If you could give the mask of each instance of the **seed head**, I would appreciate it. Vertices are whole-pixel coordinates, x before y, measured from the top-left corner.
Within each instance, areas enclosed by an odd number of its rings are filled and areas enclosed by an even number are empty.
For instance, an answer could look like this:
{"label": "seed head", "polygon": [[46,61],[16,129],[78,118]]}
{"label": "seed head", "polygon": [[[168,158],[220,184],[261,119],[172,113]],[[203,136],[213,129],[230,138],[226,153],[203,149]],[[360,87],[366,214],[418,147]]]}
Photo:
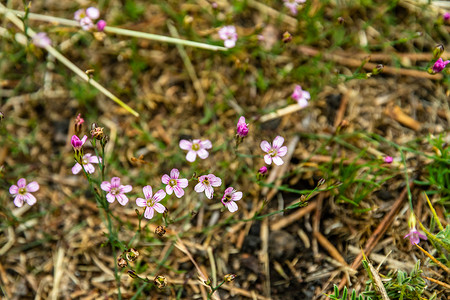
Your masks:
{"label": "seed head", "polygon": [[156,276],[154,280],[154,284],[160,289],[164,288],[167,284],[167,280],[164,276],[160,275]]}
{"label": "seed head", "polygon": [[234,281],[234,279],[238,276],[235,274],[226,274],[224,277],[224,281],[226,282],[230,282]]}
{"label": "seed head", "polygon": [[155,234],[156,234],[161,237],[163,237],[165,235],[166,231],[165,227],[160,225],[158,226],[157,226],[155,230]]}
{"label": "seed head", "polygon": [[126,256],[127,260],[132,262],[136,260],[139,256],[139,252],[136,249],[132,248],[131,249],[130,248],[126,254]]}
{"label": "seed head", "polygon": [[122,256],[119,256],[117,259],[117,265],[121,268],[122,268],[126,267],[128,263],[127,262]]}

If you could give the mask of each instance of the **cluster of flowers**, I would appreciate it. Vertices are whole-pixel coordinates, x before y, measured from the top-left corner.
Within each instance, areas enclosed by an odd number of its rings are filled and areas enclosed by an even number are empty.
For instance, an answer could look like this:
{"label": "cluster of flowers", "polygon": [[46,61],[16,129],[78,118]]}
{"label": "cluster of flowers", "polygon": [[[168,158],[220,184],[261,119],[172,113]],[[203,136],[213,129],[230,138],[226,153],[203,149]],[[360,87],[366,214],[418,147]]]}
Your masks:
{"label": "cluster of flowers", "polygon": [[106,26],[106,22],[102,19],[98,20],[100,16],[100,13],[98,9],[94,7],[90,7],[86,9],[81,9],[77,10],[74,14],[74,19],[79,22],[79,23],[82,28],[82,29],[87,31],[92,29],[96,26],[98,31],[103,31]]}

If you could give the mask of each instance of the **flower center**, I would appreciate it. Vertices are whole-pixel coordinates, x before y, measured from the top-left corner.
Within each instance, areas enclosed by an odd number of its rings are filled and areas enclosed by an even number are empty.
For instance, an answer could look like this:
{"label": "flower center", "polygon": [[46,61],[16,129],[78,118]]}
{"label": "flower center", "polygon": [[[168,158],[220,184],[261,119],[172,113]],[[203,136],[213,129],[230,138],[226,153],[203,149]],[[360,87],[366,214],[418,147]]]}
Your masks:
{"label": "flower center", "polygon": [[111,187],[110,193],[114,195],[120,194],[120,191],[118,187],[113,187],[112,189]]}
{"label": "flower center", "polygon": [[273,148],[267,153],[272,157],[278,156],[277,155],[277,150]]}
{"label": "flower center", "polygon": [[200,150],[200,145],[197,143],[193,143],[192,146],[192,150],[196,151]]}
{"label": "flower center", "polygon": [[82,162],[83,165],[85,165],[89,163],[88,159],[87,158],[83,158],[81,162]]}
{"label": "flower center", "polygon": [[227,203],[231,201],[232,199],[232,198],[231,194],[227,194],[224,199],[224,202]]}
{"label": "flower center", "polygon": [[153,198],[149,199],[147,199],[147,206],[149,207],[153,207],[155,203]]}
{"label": "flower center", "polygon": [[177,185],[177,180],[176,179],[172,179],[169,181],[169,185],[172,187],[178,186]]}
{"label": "flower center", "polygon": [[21,188],[19,188],[19,192],[18,190],[19,194],[24,195],[28,192],[27,191],[25,187]]}
{"label": "flower center", "polygon": [[207,178],[205,178],[202,183],[205,185],[210,185],[209,179]]}

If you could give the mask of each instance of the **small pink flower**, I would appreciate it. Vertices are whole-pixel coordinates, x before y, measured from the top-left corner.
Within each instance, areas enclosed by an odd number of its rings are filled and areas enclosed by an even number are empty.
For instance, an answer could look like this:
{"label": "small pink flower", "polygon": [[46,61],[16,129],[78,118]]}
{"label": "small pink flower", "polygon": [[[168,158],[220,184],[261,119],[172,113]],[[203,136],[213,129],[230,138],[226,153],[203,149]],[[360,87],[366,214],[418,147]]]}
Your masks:
{"label": "small pink flower", "polygon": [[203,175],[198,178],[199,183],[194,188],[196,192],[201,193],[204,191],[206,196],[208,199],[212,199],[213,195],[214,192],[213,187],[217,187],[221,185],[222,184],[222,180],[218,177],[217,177],[213,174],[209,174],[207,175]]}
{"label": "small pink flower", "polygon": [[442,58],[439,58],[435,63],[432,68],[432,69],[434,73],[438,73],[442,71],[450,61],[450,60],[445,61],[444,62]]}
{"label": "small pink flower", "polygon": [[95,20],[99,18],[100,14],[99,10],[97,8],[93,7],[90,7],[86,9],[86,16],[90,18],[91,20]]}
{"label": "small pink flower", "polygon": [[81,125],[85,122],[83,118],[82,119],[81,114],[78,114],[75,121],[75,125]]}
{"label": "small pink flower", "polygon": [[152,187],[148,185],[143,188],[143,192],[145,197],[145,199],[141,198],[137,198],[136,201],[137,206],[142,207],[146,207],[144,214],[144,217],[148,219],[152,219],[154,215],[154,213],[155,209],[158,213],[164,213],[165,209],[165,207],[161,204],[157,202],[161,201],[166,195],[166,194],[162,189],[157,192],[152,196]]}
{"label": "small pink flower", "polygon": [[87,31],[93,28],[94,28],[94,24],[92,20],[88,17],[84,17],[79,21],[82,28],[82,29]]}
{"label": "small pink flower", "polygon": [[14,204],[18,207],[22,207],[24,201],[30,206],[36,203],[36,199],[31,193],[39,190],[39,184],[35,181],[32,182],[27,185],[25,180],[26,179],[22,178],[18,180],[17,185],[12,185],[9,190],[10,194],[15,197],[14,200]]}
{"label": "small pink flower", "polygon": [[[101,158],[96,157],[98,156],[93,156],[89,153],[84,155],[81,161],[87,173],[91,174],[94,173],[95,169],[93,165],[94,163],[97,164],[101,162]],[[72,172],[74,175],[77,174],[83,169],[81,164],[80,163],[76,163],[72,168]]]}
{"label": "small pink flower", "polygon": [[104,29],[106,26],[106,21],[104,20],[99,20],[96,25],[97,25],[97,30],[101,32],[105,30]]}
{"label": "small pink flower", "polygon": [[112,177],[111,182],[105,181],[103,181],[101,185],[101,189],[107,192],[108,192],[106,196],[107,200],[109,203],[113,203],[115,199],[123,206],[127,204],[129,200],[126,195],[124,194],[129,192],[133,189],[131,185],[120,185],[120,178],[118,177]]}
{"label": "small pink flower", "polygon": [[79,21],[85,17],[86,17],[86,11],[83,9],[78,9],[74,14],[74,19],[77,21]]}
{"label": "small pink flower", "polygon": [[261,142],[260,146],[263,151],[267,153],[264,157],[264,161],[269,165],[273,162],[272,161],[277,165],[281,165],[284,163],[281,157],[286,155],[287,151],[287,147],[286,146],[282,146],[284,142],[284,138],[280,136],[277,136],[271,145],[266,141],[265,140]]}
{"label": "small pink flower", "polygon": [[203,141],[199,139],[195,139],[191,142],[191,141],[184,140],[184,139],[180,141],[179,145],[181,149],[189,151],[187,152],[186,159],[190,162],[194,162],[196,159],[197,154],[201,159],[206,159],[209,155],[209,154],[206,149],[208,149],[212,148],[212,144],[209,140],[205,140]]}
{"label": "small pink flower", "polygon": [[175,168],[171,170],[170,175],[164,174],[162,177],[162,183],[166,184],[166,190],[167,194],[171,195],[174,191],[176,197],[181,198],[184,194],[184,190],[182,190],[188,186],[188,180],[186,179],[179,179],[180,174],[179,170]]}
{"label": "small pink flower", "polygon": [[425,240],[427,240],[427,236],[420,232],[414,227],[413,227],[408,234],[403,237],[405,238],[409,238],[412,245],[417,244],[420,242],[420,239]]}
{"label": "small pink flower", "polygon": [[389,164],[393,162],[393,158],[391,156],[387,156],[384,158],[384,162]]}
{"label": "small pink flower", "polygon": [[32,43],[37,47],[44,48],[51,45],[51,41],[50,39],[45,32],[39,32],[34,35],[32,39]]}
{"label": "small pink flower", "polygon": [[238,207],[235,201],[239,201],[242,197],[243,196],[242,192],[234,190],[232,187],[228,187],[225,191],[223,197],[221,201],[224,206],[231,212],[234,212],[238,210]]}
{"label": "small pink flower", "polygon": [[221,28],[218,32],[220,39],[224,40],[224,46],[227,48],[233,48],[236,44],[236,42],[238,37],[235,26],[231,25],[229,26],[225,26]]}
{"label": "small pink flower", "polygon": [[82,147],[86,141],[87,140],[87,136],[86,135],[80,140],[78,136],[74,135],[73,135],[71,139],[71,143],[74,149],[74,150],[78,150],[82,148]]}
{"label": "small pink flower", "polygon": [[445,12],[443,15],[444,22],[445,21],[449,21],[450,19],[450,12]]}
{"label": "small pink flower", "polygon": [[297,15],[298,12],[297,9],[299,5],[306,2],[306,0],[284,0],[284,6],[290,9],[292,14],[293,15]]}
{"label": "small pink flower", "polygon": [[299,105],[303,108],[307,106],[308,105],[308,101],[310,98],[310,93],[306,91],[302,90],[302,89],[300,85],[296,85],[294,89],[294,91],[291,96],[294,100],[298,102]]}
{"label": "small pink flower", "polygon": [[242,138],[246,137],[248,133],[248,124],[245,123],[245,117],[241,116],[237,124],[237,135]]}

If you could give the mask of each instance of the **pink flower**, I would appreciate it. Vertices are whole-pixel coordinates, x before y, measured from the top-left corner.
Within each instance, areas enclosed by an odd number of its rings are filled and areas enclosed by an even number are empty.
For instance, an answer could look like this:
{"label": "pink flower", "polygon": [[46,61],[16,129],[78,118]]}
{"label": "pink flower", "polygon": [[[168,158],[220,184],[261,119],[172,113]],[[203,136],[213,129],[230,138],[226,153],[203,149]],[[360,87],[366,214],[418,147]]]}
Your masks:
{"label": "pink flower", "polygon": [[184,190],[182,190],[188,186],[188,180],[186,179],[179,179],[180,174],[179,170],[175,168],[171,170],[170,175],[164,174],[162,177],[162,183],[166,184],[166,190],[167,194],[171,195],[174,191],[177,197],[180,198],[184,195]]}
{"label": "pink flower", "polygon": [[234,190],[232,187],[228,187],[225,191],[223,197],[221,201],[224,206],[227,207],[230,212],[234,212],[238,210],[238,207],[235,201],[239,201],[242,197],[243,196],[242,192]]}
{"label": "pink flower", "polygon": [[165,207],[161,204],[157,202],[161,201],[166,195],[166,194],[162,189],[157,192],[152,196],[152,187],[148,185],[143,188],[143,194],[144,192],[145,199],[141,198],[137,198],[136,201],[137,206],[142,207],[146,207],[144,214],[144,217],[148,219],[152,219],[154,215],[154,210],[155,210],[159,213],[164,213],[165,209]]}
{"label": "pink flower", "polygon": [[444,22],[445,21],[449,21],[450,19],[450,12],[445,12],[443,15]]}
{"label": "pink flower", "polygon": [[268,164],[270,165],[273,161],[277,165],[281,165],[284,163],[281,157],[286,155],[287,151],[287,147],[282,145],[284,142],[284,138],[280,136],[277,136],[274,140],[272,144],[272,146],[266,141],[265,140],[261,142],[260,146],[263,151],[267,153],[264,157],[264,161]]}
{"label": "pink flower", "polygon": [[86,16],[92,20],[95,20],[99,18],[100,14],[99,10],[97,8],[93,7],[90,7],[86,9]]}
{"label": "pink flower", "polygon": [[294,89],[294,91],[291,96],[294,100],[298,102],[299,105],[303,108],[307,106],[308,105],[308,101],[310,98],[310,93],[306,91],[302,90],[302,89],[300,85],[296,85]]}
{"label": "pink flower", "polygon": [[74,150],[78,150],[82,148],[82,147],[86,141],[87,140],[87,136],[86,135],[80,140],[78,136],[74,135],[73,135],[71,139],[71,143],[74,149]]}
{"label": "pink flower", "polygon": [[409,238],[412,245],[417,244],[420,242],[420,239],[427,240],[427,236],[420,232],[414,227],[413,227],[408,234],[403,237],[405,238]]}
{"label": "pink flower", "polygon": [[103,31],[106,26],[106,21],[104,20],[99,20],[96,25],[97,25],[97,30],[101,32],[102,31]]}
{"label": "pink flower", "polygon": [[391,156],[387,156],[384,158],[384,162],[389,164],[393,162],[393,158]]}
{"label": "pink flower", "polygon": [[245,123],[245,117],[241,116],[237,124],[237,135],[242,138],[246,137],[248,133],[248,124]]}
{"label": "pink flower", "polygon": [[206,196],[208,199],[212,199],[214,190],[213,191],[213,187],[217,187],[221,185],[222,184],[222,180],[218,177],[217,177],[213,174],[209,174],[207,175],[203,175],[198,178],[199,183],[194,188],[196,192],[201,193],[204,191]]}
{"label": "pink flower", "polygon": [[39,32],[34,35],[32,39],[32,43],[37,47],[44,48],[51,45],[51,41],[50,39],[45,32]]}
{"label": "pink flower", "polygon": [[108,192],[106,196],[107,200],[109,203],[113,203],[115,199],[123,206],[127,204],[128,202],[128,198],[123,194],[129,192],[133,189],[131,185],[120,185],[120,178],[118,177],[112,177],[111,182],[105,181],[103,181],[101,185],[101,189],[107,192]]}
{"label": "pink flower", "polygon": [[224,46],[227,48],[233,48],[236,44],[236,42],[238,37],[235,26],[231,25],[229,26],[225,26],[221,28],[218,32],[220,39],[224,40]]}
{"label": "pink flower", "polygon": [[94,173],[95,169],[93,165],[91,164],[99,164],[97,163],[101,162],[101,158],[99,158],[96,156],[92,156],[92,154],[85,154],[82,159],[81,161],[82,165],[80,163],[76,163],[72,168],[72,172],[73,174],[77,174],[83,169],[82,166],[83,165],[86,172],[90,174]]}
{"label": "pink flower", "polygon": [[450,60],[445,61],[444,62],[442,58],[439,58],[435,63],[432,68],[433,72],[436,73],[440,72],[445,68],[448,63],[450,63]]}
{"label": "pink flower", "polygon": [[78,114],[75,121],[75,125],[81,125],[85,122],[83,118],[82,119],[81,114]]}
{"label": "pink flower", "polygon": [[84,9],[78,9],[74,14],[74,19],[77,21],[79,21],[85,17],[86,17],[86,13]]}
{"label": "pink flower", "polygon": [[14,196],[14,204],[18,207],[22,207],[24,200],[30,206],[36,203],[36,199],[31,193],[31,192],[35,192],[39,190],[39,184],[35,181],[32,182],[27,185],[25,180],[26,179],[22,178],[18,180],[17,185],[12,185],[9,190],[10,194]]}
{"label": "pink flower", "polygon": [[88,17],[84,17],[79,21],[82,28],[82,29],[87,31],[93,28],[94,26],[93,20]]}
{"label": "pink flower", "polygon": [[268,167],[264,166],[260,168],[258,172],[259,174],[263,175],[267,174],[268,169],[266,168]]}
{"label": "pink flower", "polygon": [[284,6],[285,6],[291,10],[291,12],[293,15],[297,15],[298,12],[297,9],[299,5],[306,2],[306,0],[284,0]]}
{"label": "pink flower", "polygon": [[188,152],[186,156],[186,159],[190,162],[194,162],[196,159],[197,154],[201,159],[206,159],[209,155],[209,153],[205,150],[212,148],[212,144],[209,140],[205,140],[203,141],[199,139],[196,139],[191,142],[183,139],[184,140],[181,140],[179,144],[180,148],[184,150],[188,150]]}

